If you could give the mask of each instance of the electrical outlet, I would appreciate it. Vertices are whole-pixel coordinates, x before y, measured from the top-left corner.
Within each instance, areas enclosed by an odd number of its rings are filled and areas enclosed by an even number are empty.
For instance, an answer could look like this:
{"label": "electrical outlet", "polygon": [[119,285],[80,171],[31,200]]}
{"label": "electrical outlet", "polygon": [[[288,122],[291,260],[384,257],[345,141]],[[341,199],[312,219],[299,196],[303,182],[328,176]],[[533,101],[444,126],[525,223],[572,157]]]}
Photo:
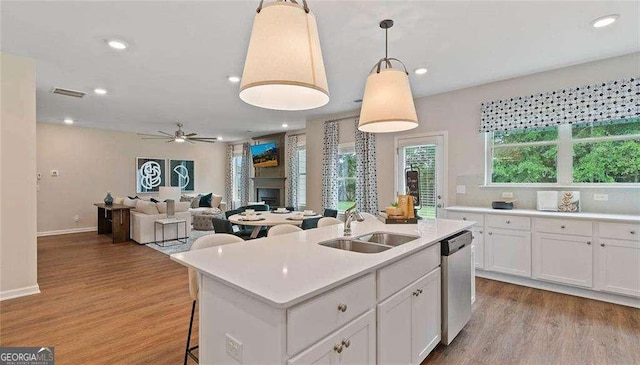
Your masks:
{"label": "electrical outlet", "polygon": [[242,343],[232,337],[228,334],[226,334],[226,353],[241,363],[242,363]]}
{"label": "electrical outlet", "polygon": [[513,198],[514,196],[512,192],[503,192],[502,194],[502,198]]}
{"label": "electrical outlet", "polygon": [[608,194],[594,194],[594,200],[597,201],[608,201]]}
{"label": "electrical outlet", "polygon": [[42,177],[42,173],[37,173],[37,179],[38,181],[42,180],[43,176]]}
{"label": "electrical outlet", "polygon": [[456,192],[459,194],[466,194],[466,186],[464,185],[457,185],[456,188]]}

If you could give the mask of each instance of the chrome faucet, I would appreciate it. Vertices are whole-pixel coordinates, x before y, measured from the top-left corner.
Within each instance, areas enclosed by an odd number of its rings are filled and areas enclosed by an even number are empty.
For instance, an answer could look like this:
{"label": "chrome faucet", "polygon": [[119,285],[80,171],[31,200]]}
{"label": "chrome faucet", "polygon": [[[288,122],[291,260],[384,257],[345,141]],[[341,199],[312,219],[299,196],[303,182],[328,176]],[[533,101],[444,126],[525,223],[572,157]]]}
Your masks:
{"label": "chrome faucet", "polygon": [[352,221],[354,218],[359,222],[365,221],[361,214],[357,211],[356,206],[356,204],[355,204],[349,208],[345,211],[345,219],[344,232],[344,236],[350,236],[351,234],[351,225]]}

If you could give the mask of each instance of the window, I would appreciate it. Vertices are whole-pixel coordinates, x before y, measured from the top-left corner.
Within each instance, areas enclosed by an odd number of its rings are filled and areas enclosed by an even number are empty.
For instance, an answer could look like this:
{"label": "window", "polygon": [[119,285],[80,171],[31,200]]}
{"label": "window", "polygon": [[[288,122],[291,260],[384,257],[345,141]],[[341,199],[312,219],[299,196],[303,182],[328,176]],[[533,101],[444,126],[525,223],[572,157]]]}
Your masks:
{"label": "window", "polygon": [[297,193],[298,195],[297,200],[300,207],[306,207],[306,149],[304,145],[298,145],[298,176],[297,174],[298,181],[298,188]]}
{"label": "window", "polygon": [[567,124],[541,130],[517,130],[506,132],[487,133],[487,183],[533,184],[640,184],[640,118],[631,119],[606,123],[590,123],[571,125]]}
{"label": "window", "polygon": [[338,209],[341,213],[356,203],[356,159],[355,148],[353,144],[343,145],[339,147],[338,164]]}
{"label": "window", "polygon": [[232,173],[234,177],[233,184],[233,201],[240,201],[241,193],[241,179],[242,159],[242,155],[233,155],[233,169]]}

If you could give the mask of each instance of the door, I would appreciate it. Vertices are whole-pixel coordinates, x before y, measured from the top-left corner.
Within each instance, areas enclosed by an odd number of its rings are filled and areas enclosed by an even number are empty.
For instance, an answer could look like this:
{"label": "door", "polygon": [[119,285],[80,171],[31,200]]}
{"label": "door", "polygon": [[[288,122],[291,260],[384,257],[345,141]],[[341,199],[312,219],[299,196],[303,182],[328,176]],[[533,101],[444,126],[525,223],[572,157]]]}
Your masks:
{"label": "door", "polygon": [[533,243],[533,278],[573,285],[591,288],[593,283],[593,249],[590,237],[583,237],[568,235],[563,235],[540,233],[535,233]]}
{"label": "door", "polygon": [[413,290],[412,295],[411,321],[412,327],[411,331],[412,343],[412,364],[420,364],[435,347],[440,343],[441,337],[441,270],[438,268],[425,276],[415,285],[411,286]]}
{"label": "door", "polygon": [[445,135],[436,135],[425,137],[418,137],[396,138],[396,145],[397,156],[396,167],[396,194],[406,194],[405,169],[412,168],[419,171],[419,176],[420,208],[418,212],[419,216],[427,218],[444,217],[445,191],[444,179],[445,173],[444,168],[446,163],[444,153]]}
{"label": "door", "polygon": [[487,260],[486,265],[488,270],[526,277],[531,277],[531,234],[527,231],[523,231],[500,229],[489,229],[485,237],[486,251],[486,256]]}
{"label": "door", "polygon": [[636,241],[619,240],[600,238],[599,247],[599,255],[601,290],[636,297],[640,297],[640,242]]}

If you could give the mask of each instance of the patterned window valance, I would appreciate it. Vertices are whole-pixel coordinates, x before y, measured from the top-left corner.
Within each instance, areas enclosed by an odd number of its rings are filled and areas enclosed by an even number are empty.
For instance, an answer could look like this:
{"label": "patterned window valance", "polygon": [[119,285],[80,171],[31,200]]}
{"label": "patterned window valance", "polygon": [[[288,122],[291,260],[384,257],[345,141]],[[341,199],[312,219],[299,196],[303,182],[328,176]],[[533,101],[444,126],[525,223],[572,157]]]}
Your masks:
{"label": "patterned window valance", "polygon": [[563,124],[585,123],[598,122],[614,119],[622,119],[640,116],[640,77],[634,77],[598,84],[566,89],[545,93],[481,103],[481,123],[480,132],[505,131],[517,129],[542,128]]}

